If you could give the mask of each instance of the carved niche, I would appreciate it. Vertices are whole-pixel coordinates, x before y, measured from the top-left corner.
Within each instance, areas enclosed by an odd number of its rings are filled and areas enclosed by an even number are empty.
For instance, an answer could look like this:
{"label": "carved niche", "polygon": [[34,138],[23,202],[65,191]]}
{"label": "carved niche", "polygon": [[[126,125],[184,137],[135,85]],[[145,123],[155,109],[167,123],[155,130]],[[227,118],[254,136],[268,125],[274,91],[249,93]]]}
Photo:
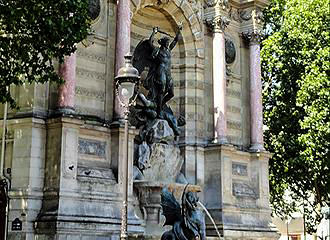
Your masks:
{"label": "carved niche", "polygon": [[227,64],[231,64],[235,61],[236,55],[236,49],[234,43],[230,39],[226,38],[225,41],[225,56],[226,62]]}
{"label": "carved niche", "polygon": [[89,0],[89,2],[88,13],[90,17],[93,21],[97,19],[100,14],[101,7],[100,0]]}

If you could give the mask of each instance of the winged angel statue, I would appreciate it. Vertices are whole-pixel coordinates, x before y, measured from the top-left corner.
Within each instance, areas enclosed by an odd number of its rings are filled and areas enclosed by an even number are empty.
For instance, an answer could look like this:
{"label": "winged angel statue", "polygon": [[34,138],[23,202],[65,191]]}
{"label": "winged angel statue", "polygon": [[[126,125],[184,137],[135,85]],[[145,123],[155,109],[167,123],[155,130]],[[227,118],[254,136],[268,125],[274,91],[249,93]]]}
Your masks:
{"label": "winged angel statue", "polygon": [[197,204],[199,200],[195,193],[191,192],[186,192],[187,185],[184,190],[182,197],[182,208],[175,198],[172,192],[171,192],[166,188],[163,189],[161,195],[161,205],[163,210],[163,214],[166,219],[164,225],[169,225],[173,226],[172,229],[166,232],[162,235],[161,240],[206,240],[205,222],[205,218],[203,213],[198,209]]}
{"label": "winged angel statue", "polygon": [[[174,96],[174,91],[173,80],[171,76],[171,51],[175,46],[177,44],[180,32],[182,27],[179,28],[172,42],[170,42],[169,34],[161,31],[158,27],[154,27],[151,36],[147,39],[141,41],[137,46],[133,54],[133,66],[138,69],[140,75],[147,67],[149,70],[143,84],[144,88],[149,91],[146,97],[141,93],[138,95],[146,110],[143,114],[152,118],[158,118],[167,120],[174,132],[174,134],[178,136],[180,134],[178,126],[185,119],[179,119],[179,124],[172,111],[166,103]],[[158,32],[167,35],[158,40],[159,47],[154,46],[154,40],[155,36]]]}

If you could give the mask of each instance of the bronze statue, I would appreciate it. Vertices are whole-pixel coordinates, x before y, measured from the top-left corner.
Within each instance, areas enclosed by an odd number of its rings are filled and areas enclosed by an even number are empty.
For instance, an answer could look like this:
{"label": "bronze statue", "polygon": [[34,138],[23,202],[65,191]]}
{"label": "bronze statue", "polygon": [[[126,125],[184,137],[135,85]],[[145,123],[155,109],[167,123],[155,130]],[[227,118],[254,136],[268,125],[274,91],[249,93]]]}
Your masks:
{"label": "bronze statue", "polygon": [[133,66],[137,68],[140,74],[144,71],[145,67],[149,67],[149,71],[143,85],[149,92],[147,98],[156,104],[157,118],[164,119],[163,113],[164,108],[169,100],[174,97],[173,80],[171,74],[171,51],[175,46],[177,44],[180,32],[182,29],[182,27],[179,28],[172,42],[170,44],[170,38],[166,36],[158,40],[160,47],[154,46],[154,38],[156,33],[159,32],[164,33],[157,28],[159,27],[154,27],[151,35],[149,39],[144,40],[139,43],[136,48],[133,55]]}
{"label": "bronze statue", "polygon": [[[160,142],[168,145],[175,137],[180,135],[180,131],[179,127],[185,125],[185,119],[181,116],[177,119],[174,115],[173,111],[167,103],[174,95],[174,89],[173,80],[171,76],[171,51],[177,44],[182,27],[179,27],[174,38],[170,42],[169,34],[162,31],[158,27],[154,27],[150,37],[139,42],[134,51],[132,64],[139,71],[140,75],[146,68],[149,72],[143,82],[143,86],[149,92],[145,95],[139,91],[137,104],[129,110],[131,114],[130,119],[131,124],[140,129],[139,134],[135,139],[135,145],[134,164],[142,174],[143,170],[147,168],[147,164],[151,151],[151,145],[157,142],[153,137],[155,132],[154,125],[158,120],[165,120],[173,131],[173,138],[163,139]],[[159,47],[154,46],[154,40],[157,33],[166,35],[158,40]]]}
{"label": "bronze statue", "polygon": [[167,231],[162,235],[161,240],[206,240],[206,236],[205,219],[203,212],[198,209],[197,204],[199,200],[195,193],[191,192],[186,192],[187,185],[184,190],[182,197],[182,208],[176,200],[172,192],[171,192],[166,188],[163,189],[161,195],[161,205],[163,210],[163,214],[166,219],[164,226],[169,225],[173,226],[171,230]]}

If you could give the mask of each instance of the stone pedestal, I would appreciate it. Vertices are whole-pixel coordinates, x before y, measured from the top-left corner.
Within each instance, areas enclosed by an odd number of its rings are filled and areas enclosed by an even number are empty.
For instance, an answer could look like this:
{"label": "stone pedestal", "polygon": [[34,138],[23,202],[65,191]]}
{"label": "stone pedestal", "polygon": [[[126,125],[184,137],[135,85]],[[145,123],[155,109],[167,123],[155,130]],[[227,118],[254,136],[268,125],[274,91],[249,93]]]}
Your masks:
{"label": "stone pedestal", "polygon": [[161,181],[164,183],[172,183],[176,182],[177,177],[180,172],[183,163],[183,159],[180,155],[180,150],[176,146],[159,143],[151,145],[151,155],[149,159],[148,165],[149,167],[143,171],[144,180],[150,182]]}
{"label": "stone pedestal", "polygon": [[[45,175],[44,196],[41,209],[35,222],[36,234],[40,239],[78,239],[89,239],[93,240],[100,239],[116,239],[120,232],[120,225],[122,200],[121,173],[121,151],[117,159],[110,154],[111,145],[117,140],[121,143],[123,134],[120,128],[117,135],[107,127],[90,125],[80,119],[62,117],[47,120],[47,143],[46,150],[47,158],[45,162]],[[136,216],[131,186],[129,195],[128,220],[128,228],[131,233],[143,233],[142,221]]]}
{"label": "stone pedestal", "polygon": [[[269,239],[276,240],[278,236],[275,229],[271,227],[271,211],[269,207],[269,186],[267,170],[268,170],[268,160],[271,155],[267,152],[242,152],[229,145],[216,145],[207,147],[205,154],[207,159],[205,163],[205,187],[203,188],[205,205],[214,219],[224,239],[247,239],[260,240]],[[206,218],[207,236],[216,236],[216,232],[212,223]]]}

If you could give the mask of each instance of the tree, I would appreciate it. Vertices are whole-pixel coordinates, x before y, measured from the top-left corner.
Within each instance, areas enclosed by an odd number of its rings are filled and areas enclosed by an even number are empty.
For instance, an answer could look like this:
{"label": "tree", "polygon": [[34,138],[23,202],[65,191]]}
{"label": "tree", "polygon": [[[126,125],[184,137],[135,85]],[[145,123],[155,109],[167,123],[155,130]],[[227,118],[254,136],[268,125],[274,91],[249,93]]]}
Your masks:
{"label": "tree", "polygon": [[329,29],[330,23],[329,0],[272,0],[270,5],[265,12],[265,24],[266,38],[263,42],[261,54],[262,59],[264,110],[264,123],[267,127],[265,134],[265,143],[266,149],[274,154],[269,163],[270,171],[270,190],[271,196],[270,200],[273,207],[273,211],[277,216],[285,217],[295,211],[305,212],[307,231],[311,233],[316,231],[316,227],[321,219],[320,208],[330,202],[330,155],[329,151],[330,133],[329,111],[330,91],[329,68],[330,64]]}
{"label": "tree", "polygon": [[19,85],[26,83],[44,83],[48,81],[59,83],[63,81],[57,74],[54,68],[53,61],[55,59],[62,63],[66,55],[69,55],[76,50],[75,44],[87,37],[90,27],[90,20],[88,14],[89,0],[0,0],[0,104],[8,100],[13,108],[16,103],[7,88],[10,84]]}

